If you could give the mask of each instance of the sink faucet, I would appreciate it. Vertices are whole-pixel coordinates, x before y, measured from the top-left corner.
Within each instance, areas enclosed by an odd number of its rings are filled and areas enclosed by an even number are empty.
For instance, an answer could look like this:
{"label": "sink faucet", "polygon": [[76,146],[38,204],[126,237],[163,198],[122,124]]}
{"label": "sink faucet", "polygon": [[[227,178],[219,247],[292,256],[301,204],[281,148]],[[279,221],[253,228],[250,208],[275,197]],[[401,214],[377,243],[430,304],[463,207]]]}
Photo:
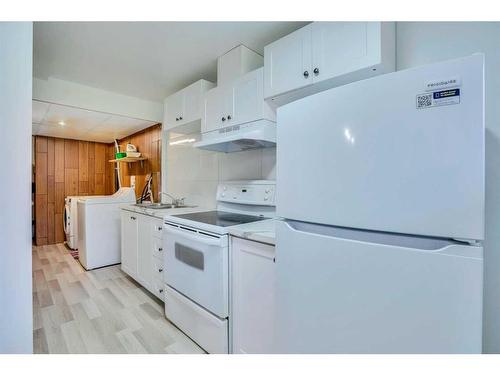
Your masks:
{"label": "sink faucet", "polygon": [[166,195],[167,196],[171,199],[171,203],[175,206],[179,206],[184,205],[184,202],[185,198],[177,198],[170,194],[166,192],[161,192],[161,190],[158,194],[159,200],[161,203],[161,199],[162,195]]}

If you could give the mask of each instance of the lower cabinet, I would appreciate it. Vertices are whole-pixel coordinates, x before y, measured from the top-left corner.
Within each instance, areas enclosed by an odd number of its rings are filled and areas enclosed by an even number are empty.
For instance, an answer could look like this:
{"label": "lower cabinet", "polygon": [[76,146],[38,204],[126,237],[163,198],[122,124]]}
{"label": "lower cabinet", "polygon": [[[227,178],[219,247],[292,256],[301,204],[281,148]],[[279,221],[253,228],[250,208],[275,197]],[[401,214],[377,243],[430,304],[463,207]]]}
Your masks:
{"label": "lower cabinet", "polygon": [[274,261],[275,251],[274,246],[237,238],[231,236],[231,312],[230,319],[232,326],[232,354],[243,354],[272,353],[274,322],[273,324],[275,291],[275,265]]}
{"label": "lower cabinet", "polygon": [[121,242],[122,270],[153,294],[163,300],[164,293],[163,272],[164,265],[162,243],[162,219],[157,218],[125,210],[122,210],[121,217],[122,224]]}
{"label": "lower cabinet", "polygon": [[137,214],[133,212],[122,210],[121,213],[121,267],[124,272],[135,278],[136,278],[138,265],[138,225]]}

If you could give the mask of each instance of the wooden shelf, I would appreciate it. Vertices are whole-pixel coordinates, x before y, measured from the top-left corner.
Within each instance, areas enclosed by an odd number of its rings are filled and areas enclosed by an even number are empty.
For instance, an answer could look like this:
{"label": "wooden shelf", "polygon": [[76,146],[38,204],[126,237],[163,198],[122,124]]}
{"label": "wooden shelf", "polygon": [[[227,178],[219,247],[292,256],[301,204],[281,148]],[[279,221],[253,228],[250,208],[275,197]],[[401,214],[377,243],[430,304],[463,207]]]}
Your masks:
{"label": "wooden shelf", "polygon": [[146,160],[147,160],[147,158],[141,157],[123,157],[125,158],[113,159],[108,161],[112,163],[123,162],[129,163],[136,162],[141,162],[141,167],[143,167],[143,161]]}

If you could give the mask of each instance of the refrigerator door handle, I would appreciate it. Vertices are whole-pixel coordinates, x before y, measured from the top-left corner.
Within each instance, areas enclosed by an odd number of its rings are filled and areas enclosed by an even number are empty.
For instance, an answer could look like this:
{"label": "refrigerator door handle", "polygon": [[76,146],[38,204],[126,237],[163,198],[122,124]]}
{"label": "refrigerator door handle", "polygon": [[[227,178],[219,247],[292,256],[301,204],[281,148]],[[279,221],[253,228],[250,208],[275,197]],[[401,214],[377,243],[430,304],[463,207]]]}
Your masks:
{"label": "refrigerator door handle", "polygon": [[448,239],[401,234],[364,230],[322,225],[286,220],[282,220],[277,223],[283,223],[289,230],[306,234],[334,238],[341,240],[363,242],[376,244],[384,246],[391,246],[411,250],[438,253],[445,255],[454,255],[470,257],[481,259],[483,258],[482,246],[473,246]]}

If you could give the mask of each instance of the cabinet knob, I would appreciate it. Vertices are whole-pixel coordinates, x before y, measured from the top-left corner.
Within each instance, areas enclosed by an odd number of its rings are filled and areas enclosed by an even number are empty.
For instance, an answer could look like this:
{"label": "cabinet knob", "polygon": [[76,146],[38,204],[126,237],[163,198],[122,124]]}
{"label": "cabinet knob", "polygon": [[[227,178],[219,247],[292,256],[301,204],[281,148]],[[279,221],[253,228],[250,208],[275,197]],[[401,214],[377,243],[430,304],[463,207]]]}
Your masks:
{"label": "cabinet knob", "polygon": [[316,67],[313,71],[315,75],[318,75],[319,73],[319,69],[317,68]]}
{"label": "cabinet knob", "polygon": [[158,272],[161,272],[159,273],[163,272],[163,270],[161,267],[159,270],[158,268]]}
{"label": "cabinet knob", "polygon": [[231,118],[231,115],[228,115],[227,118],[229,120],[231,120],[232,116]]}
{"label": "cabinet knob", "polygon": [[163,293],[164,290],[163,289],[159,289],[159,293]]}
{"label": "cabinet knob", "polygon": [[133,220],[136,220],[136,217],[133,216],[129,217]]}
{"label": "cabinet knob", "polygon": [[180,118],[179,116],[179,120],[182,120],[183,119],[182,115]]}
{"label": "cabinet knob", "polygon": [[161,248],[158,248],[159,253],[160,252],[163,251],[163,248],[159,247]]}
{"label": "cabinet knob", "polygon": [[222,117],[222,119],[221,119],[223,122],[226,121],[226,117]]}
{"label": "cabinet knob", "polygon": [[304,71],[303,75],[304,75],[305,78],[308,78],[309,74],[309,72],[308,71]]}
{"label": "cabinet knob", "polygon": [[179,118],[174,119],[177,121],[179,121]]}

